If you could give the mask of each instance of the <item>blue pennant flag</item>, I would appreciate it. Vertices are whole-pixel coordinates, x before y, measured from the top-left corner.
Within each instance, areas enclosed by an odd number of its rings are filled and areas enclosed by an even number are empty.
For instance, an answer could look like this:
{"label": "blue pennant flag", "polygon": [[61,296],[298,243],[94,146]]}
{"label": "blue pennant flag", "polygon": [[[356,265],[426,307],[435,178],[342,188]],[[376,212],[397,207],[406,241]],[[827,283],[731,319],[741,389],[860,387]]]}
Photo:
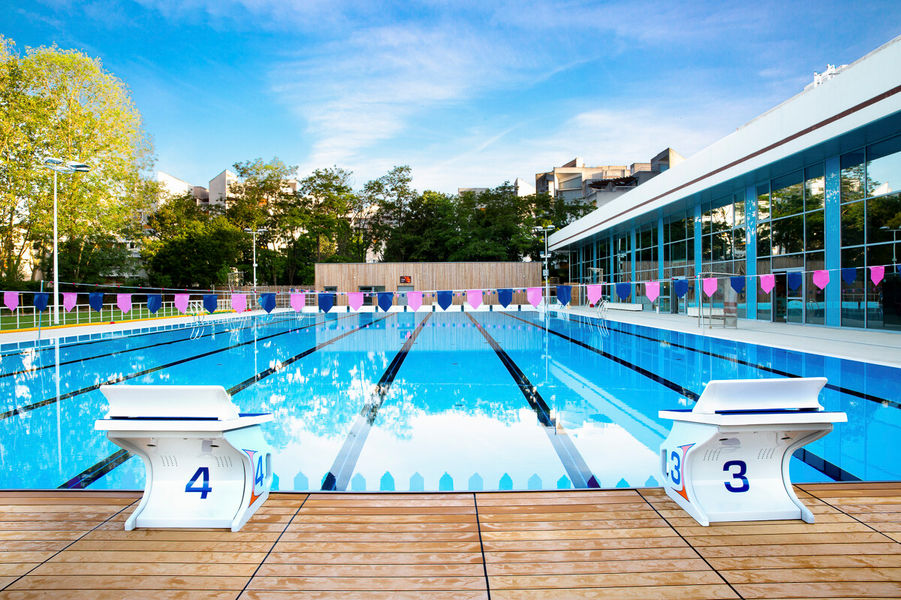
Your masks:
{"label": "blue pennant flag", "polygon": [[787,284],[790,290],[795,291],[801,286],[802,282],[802,274],[799,272],[790,272],[787,276]]}
{"label": "blue pennant flag", "polygon": [[512,302],[513,290],[509,288],[502,289],[498,289],[498,300],[501,305],[505,308]]}
{"label": "blue pennant flag", "polygon": [[688,281],[684,279],[674,279],[673,282],[673,290],[677,297],[681,298],[685,296],[688,290]]}
{"label": "blue pennant flag", "polygon": [[34,294],[33,303],[34,307],[40,312],[44,312],[47,308],[49,296],[49,294],[44,292]]}
{"label": "blue pennant flag", "polygon": [[320,309],[324,312],[328,313],[335,304],[335,293],[318,293],[318,305]]}
{"label": "blue pennant flag", "polygon": [[271,313],[275,309],[276,305],[276,293],[263,293],[260,298],[260,303],[262,307],[267,313]]}
{"label": "blue pennant flag", "polygon": [[103,300],[103,292],[93,292],[89,294],[89,304],[92,309],[97,312],[101,312],[102,308]]}
{"label": "blue pennant flag", "polygon": [[217,308],[218,302],[218,298],[216,294],[204,294],[203,297],[203,306],[210,314],[214,313]]}
{"label": "blue pennant flag", "polygon": [[162,296],[159,294],[151,294],[147,296],[147,307],[151,314],[154,314],[159,311],[162,305]]}
{"label": "blue pennant flag", "polygon": [[853,283],[856,279],[857,275],[857,269],[853,267],[846,268],[841,268],[841,276],[844,282],[849,285]]}
{"label": "blue pennant flag", "polygon": [[739,294],[743,292],[745,288],[746,281],[744,276],[732,276],[730,279],[730,283],[732,288],[735,292]]}
{"label": "blue pennant flag", "polygon": [[568,304],[571,300],[571,294],[572,288],[568,285],[558,285],[556,289],[557,299],[564,306]]}
{"label": "blue pennant flag", "polygon": [[393,303],[393,292],[378,292],[378,305],[383,311],[388,312],[391,307]]}
{"label": "blue pennant flag", "polygon": [[447,308],[451,305],[452,301],[452,291],[437,291],[437,300],[439,305],[443,310],[447,310]]}
{"label": "blue pennant flag", "polygon": [[627,282],[621,282],[616,284],[616,290],[618,297],[622,300],[626,300],[631,294],[631,283]]}

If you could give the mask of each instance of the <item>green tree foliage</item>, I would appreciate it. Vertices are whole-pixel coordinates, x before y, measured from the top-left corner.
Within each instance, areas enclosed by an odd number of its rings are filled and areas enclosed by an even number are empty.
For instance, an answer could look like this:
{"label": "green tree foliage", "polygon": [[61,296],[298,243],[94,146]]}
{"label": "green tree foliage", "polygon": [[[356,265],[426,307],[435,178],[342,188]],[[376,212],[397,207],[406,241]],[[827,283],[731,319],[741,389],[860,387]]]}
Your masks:
{"label": "green tree foliage", "polygon": [[223,216],[219,215],[210,218],[186,221],[177,234],[148,244],[145,252],[149,281],[153,286],[183,288],[198,287],[208,289],[214,285],[226,282],[229,270],[239,261],[246,235]]}
{"label": "green tree foliage", "polygon": [[55,47],[30,49],[22,57],[10,40],[0,37],[0,183],[0,278],[10,282],[20,277],[27,254],[33,251],[38,257],[48,254],[52,245],[52,173],[40,165],[47,155],[90,164],[91,172],[58,176],[60,240],[66,244],[68,271],[74,280],[83,280],[96,262],[93,256],[109,244],[109,239],[122,239],[133,233],[138,211],[145,207],[150,190],[142,174],[152,166],[152,147],[142,128],[141,118],[124,83],[104,69],[100,61],[76,51],[61,50]]}

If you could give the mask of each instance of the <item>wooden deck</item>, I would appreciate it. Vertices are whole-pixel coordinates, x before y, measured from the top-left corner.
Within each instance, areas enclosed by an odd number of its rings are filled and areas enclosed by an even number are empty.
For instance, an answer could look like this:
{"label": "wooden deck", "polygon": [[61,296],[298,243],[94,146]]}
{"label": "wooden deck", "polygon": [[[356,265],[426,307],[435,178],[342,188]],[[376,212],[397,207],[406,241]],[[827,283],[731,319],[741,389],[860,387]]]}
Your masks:
{"label": "wooden deck", "polygon": [[123,530],[123,522],[140,495],[132,492],[0,492],[0,598],[300,599],[316,598],[417,599],[680,598],[901,598],[901,483],[800,485],[799,496],[815,512],[817,524],[789,521],[699,526],[658,489],[503,493],[377,494],[274,494],[240,533],[218,530]]}

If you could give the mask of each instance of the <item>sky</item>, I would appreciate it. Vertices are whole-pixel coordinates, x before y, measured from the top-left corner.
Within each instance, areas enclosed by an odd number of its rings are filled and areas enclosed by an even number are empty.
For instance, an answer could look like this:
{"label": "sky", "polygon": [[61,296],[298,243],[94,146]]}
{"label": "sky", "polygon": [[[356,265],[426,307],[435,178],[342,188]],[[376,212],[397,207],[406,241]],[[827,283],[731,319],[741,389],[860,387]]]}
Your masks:
{"label": "sky", "polygon": [[901,34],[901,2],[792,1],[600,2],[492,2],[285,0],[0,0],[0,33],[24,48],[53,44],[95,56],[128,86],[156,150],[156,169],[201,186],[238,161],[279,158],[305,176],[318,168],[337,166],[352,171],[356,189],[400,164],[411,166],[416,189],[455,193],[458,187],[494,187],[519,177],[534,184],[534,175],[581,156],[587,165],[624,165],[646,161],[667,146],[688,157],[803,89],[828,64],[848,64]]}

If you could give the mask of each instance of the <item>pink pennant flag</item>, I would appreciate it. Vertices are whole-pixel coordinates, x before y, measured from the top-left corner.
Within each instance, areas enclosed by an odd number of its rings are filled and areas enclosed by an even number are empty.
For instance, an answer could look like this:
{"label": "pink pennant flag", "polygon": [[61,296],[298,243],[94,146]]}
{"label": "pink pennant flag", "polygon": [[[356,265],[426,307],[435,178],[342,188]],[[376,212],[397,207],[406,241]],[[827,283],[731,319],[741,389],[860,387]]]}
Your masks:
{"label": "pink pennant flag", "polygon": [[588,300],[590,304],[596,304],[600,299],[602,295],[602,284],[592,284],[586,286],[586,291]]}
{"label": "pink pennant flag", "polygon": [[357,292],[353,293],[347,293],[348,303],[352,310],[359,311],[363,303],[364,298],[362,292]]}
{"label": "pink pennant flag", "polygon": [[188,307],[189,299],[189,294],[174,294],[174,304],[177,310],[182,314],[186,313]]}
{"label": "pink pennant flag", "polygon": [[247,310],[247,294],[232,294],[231,299],[231,306],[238,314]]}
{"label": "pink pennant flag", "polygon": [[72,292],[63,293],[63,306],[66,312],[70,312],[75,306],[77,301],[77,293]]}
{"label": "pink pennant flag", "polygon": [[527,294],[527,298],[529,302],[533,307],[537,307],[541,301],[542,297],[542,289],[539,287],[531,287],[526,290]]}
{"label": "pink pennant flag", "polygon": [[117,306],[123,314],[127,314],[131,310],[132,306],[132,294],[125,293],[127,294],[117,294]]}
{"label": "pink pennant flag", "polygon": [[483,294],[482,290],[478,289],[468,290],[466,293],[467,300],[470,305],[476,310],[482,303],[483,298]]}
{"label": "pink pennant flag", "polygon": [[703,290],[707,297],[711,297],[718,289],[718,282],[717,278],[713,277],[703,278]]}
{"label": "pink pennant flag", "polygon": [[828,270],[816,270],[813,275],[813,281],[816,286],[821,290],[825,288],[828,284],[830,280],[830,276]]}
{"label": "pink pennant flag", "polygon": [[660,282],[645,282],[645,294],[649,301],[653,303],[659,296],[660,286]]}
{"label": "pink pennant flag", "polygon": [[14,291],[4,291],[4,305],[12,311],[16,310],[19,304],[19,293]]}
{"label": "pink pennant flag", "polygon": [[290,304],[295,312],[301,312],[305,305],[305,293],[290,293]]}
{"label": "pink pennant flag", "polygon": [[414,311],[418,310],[422,304],[423,295],[421,291],[410,291],[406,293],[407,303],[410,308]]}
{"label": "pink pennant flag", "polygon": [[884,277],[885,267],[883,266],[870,266],[871,274],[871,279],[874,285],[874,286],[878,286]]}
{"label": "pink pennant flag", "polygon": [[769,294],[775,286],[775,275],[771,274],[765,275],[760,275],[760,286],[764,293]]}

